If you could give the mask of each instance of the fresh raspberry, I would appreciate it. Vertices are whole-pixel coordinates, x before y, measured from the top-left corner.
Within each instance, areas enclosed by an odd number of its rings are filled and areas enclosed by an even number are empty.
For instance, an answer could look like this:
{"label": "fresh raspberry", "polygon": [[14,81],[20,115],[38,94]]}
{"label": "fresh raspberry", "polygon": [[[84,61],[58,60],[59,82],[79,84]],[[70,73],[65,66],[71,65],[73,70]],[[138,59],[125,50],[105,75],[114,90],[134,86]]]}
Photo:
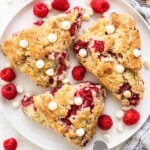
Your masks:
{"label": "fresh raspberry", "polygon": [[107,11],[108,11],[108,10],[110,7],[110,5],[108,1],[106,0],[92,0],[90,4],[92,9],[93,9],[94,12],[99,13],[103,13]]}
{"label": "fresh raspberry", "polygon": [[107,130],[111,128],[113,124],[113,122],[110,116],[105,114],[104,114],[100,116],[98,122],[99,127],[103,130]]}
{"label": "fresh raspberry", "polygon": [[78,53],[80,49],[85,48],[83,49],[87,49],[89,43],[81,40],[80,40],[76,41],[76,42],[73,47],[75,53],[77,54]]}
{"label": "fresh raspberry", "polygon": [[46,17],[49,11],[48,8],[46,4],[42,2],[37,2],[39,3],[35,3],[33,8],[33,12],[35,16],[43,18],[44,17]]}
{"label": "fresh raspberry", "polygon": [[86,69],[82,66],[75,66],[72,71],[72,75],[75,80],[80,81],[84,78],[86,71]]}
{"label": "fresh raspberry", "polygon": [[93,47],[96,53],[97,52],[103,52],[104,50],[104,42],[102,41],[94,40],[94,44]]}
{"label": "fresh raspberry", "polygon": [[118,91],[118,94],[122,94],[123,92],[127,90],[131,90],[131,87],[129,83],[125,82],[126,83],[123,83]]}
{"label": "fresh raspberry", "polygon": [[133,125],[139,121],[140,117],[140,115],[138,111],[134,109],[131,109],[129,110],[124,114],[123,121],[126,125]]}
{"label": "fresh raspberry", "polygon": [[3,86],[1,90],[1,93],[6,99],[11,100],[16,97],[17,93],[17,91],[15,85],[11,83],[8,84]]}
{"label": "fresh raspberry", "polygon": [[16,150],[17,144],[17,142],[15,138],[8,138],[10,139],[6,139],[3,143],[4,150]]}
{"label": "fresh raspberry", "polygon": [[44,20],[39,20],[33,23],[34,25],[41,26],[44,22]]}
{"label": "fresh raspberry", "polygon": [[60,11],[65,11],[69,9],[70,5],[68,1],[69,0],[53,0],[51,4],[52,8]]}
{"label": "fresh raspberry", "polygon": [[3,69],[2,69],[0,73],[0,76],[2,80],[10,82],[11,81],[15,79],[16,75],[12,68],[8,67]]}

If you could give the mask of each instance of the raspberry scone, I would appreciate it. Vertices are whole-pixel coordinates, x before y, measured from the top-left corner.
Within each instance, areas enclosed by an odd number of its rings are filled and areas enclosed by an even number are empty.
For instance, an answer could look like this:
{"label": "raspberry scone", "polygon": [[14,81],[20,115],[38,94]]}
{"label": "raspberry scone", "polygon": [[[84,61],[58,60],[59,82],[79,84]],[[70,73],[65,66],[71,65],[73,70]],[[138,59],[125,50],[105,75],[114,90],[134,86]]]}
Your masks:
{"label": "raspberry scone", "polygon": [[65,137],[70,141],[75,144],[79,146],[85,146],[87,142],[91,140],[91,139],[95,133],[99,115],[102,113],[104,106],[104,99],[106,95],[106,90],[99,85],[97,85],[87,82],[84,83],[82,83],[75,85],[64,84],[63,86],[50,91],[40,95],[34,96],[29,95],[31,94],[25,94],[23,99],[22,102],[23,111],[24,111],[26,115],[33,119],[33,120],[42,124],[45,126],[53,128],[56,132]]}
{"label": "raspberry scone", "polygon": [[79,37],[76,41],[74,45],[74,51],[78,60],[87,70],[95,75],[107,89],[111,91],[114,97],[123,105],[137,105],[142,98],[143,98],[144,88],[143,82],[140,75],[139,71],[142,66],[141,59],[140,36],[138,29],[137,29],[133,18],[127,14],[112,13],[109,18],[101,18],[96,21],[93,25],[82,34]]}
{"label": "raspberry scone", "polygon": [[26,29],[11,35],[6,40],[2,45],[2,50],[14,68],[18,68],[24,73],[28,75],[38,86],[45,87],[54,87],[58,85],[63,79],[69,64],[68,58],[71,46],[76,33],[81,24],[82,19],[82,15],[84,11],[81,7],[77,7],[69,11],[64,14],[52,17],[44,21],[44,23],[40,26],[35,26],[29,29]]}

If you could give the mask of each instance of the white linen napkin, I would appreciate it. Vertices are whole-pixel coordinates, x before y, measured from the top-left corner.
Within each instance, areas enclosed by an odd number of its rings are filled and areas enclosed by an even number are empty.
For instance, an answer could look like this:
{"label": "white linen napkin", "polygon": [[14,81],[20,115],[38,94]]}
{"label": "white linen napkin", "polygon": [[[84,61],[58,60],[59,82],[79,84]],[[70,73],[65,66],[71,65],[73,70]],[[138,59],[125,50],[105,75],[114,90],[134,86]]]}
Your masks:
{"label": "white linen napkin", "polygon": [[[125,145],[125,146],[122,147],[122,150],[150,150],[150,116],[148,119],[140,130],[132,136]],[[125,0],[127,1],[144,17],[150,26],[150,5],[148,5],[146,4],[146,0]]]}

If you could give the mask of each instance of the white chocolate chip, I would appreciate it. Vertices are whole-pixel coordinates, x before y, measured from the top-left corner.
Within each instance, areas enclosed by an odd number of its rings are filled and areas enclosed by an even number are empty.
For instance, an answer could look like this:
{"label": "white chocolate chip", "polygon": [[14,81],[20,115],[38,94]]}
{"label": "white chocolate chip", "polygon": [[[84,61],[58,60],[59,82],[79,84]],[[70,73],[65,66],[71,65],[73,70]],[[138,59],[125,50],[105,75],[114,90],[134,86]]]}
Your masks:
{"label": "white chocolate chip", "polygon": [[18,109],[20,106],[20,102],[16,100],[17,101],[13,101],[12,103],[12,107],[15,109]]}
{"label": "white chocolate chip", "polygon": [[71,23],[68,21],[63,21],[61,24],[62,29],[67,30],[69,30],[71,27]]}
{"label": "white chocolate chip", "polygon": [[48,105],[49,110],[53,111],[57,109],[57,103],[55,101],[51,101]]}
{"label": "white chocolate chip", "polygon": [[52,33],[53,34],[49,34],[47,37],[48,41],[52,43],[55,43],[57,41],[57,37],[56,34]]}
{"label": "white chocolate chip", "polygon": [[87,13],[84,13],[82,19],[83,17],[83,21],[89,21],[90,17],[91,16]]}
{"label": "white chocolate chip", "polygon": [[115,28],[114,25],[110,25],[106,26],[106,32],[109,34],[111,34],[115,32]]}
{"label": "white chocolate chip", "polygon": [[48,3],[50,2],[45,1],[47,2],[43,2],[47,5],[48,10],[51,10],[52,8],[50,4]]}
{"label": "white chocolate chip", "polygon": [[30,90],[29,92],[24,93],[25,96],[29,98],[29,97],[33,96],[33,94]]}
{"label": "white chocolate chip", "polygon": [[77,136],[81,137],[85,134],[85,130],[82,128],[80,128],[76,130],[76,132]]}
{"label": "white chocolate chip", "polygon": [[23,93],[24,91],[24,90],[23,86],[19,85],[17,85],[16,88],[18,93]]}
{"label": "white chocolate chip", "polygon": [[121,122],[120,121],[117,125],[117,131],[122,132],[124,131],[124,127],[125,128],[123,123]]}
{"label": "white chocolate chip", "polygon": [[79,56],[84,57],[88,56],[87,55],[87,50],[82,48],[82,49],[79,50]]}
{"label": "white chocolate chip", "polygon": [[36,63],[36,67],[39,69],[41,69],[45,66],[45,62],[41,59],[39,59]]}
{"label": "white chocolate chip", "polygon": [[82,105],[83,101],[84,100],[80,97],[75,97],[74,99],[74,103],[79,106]]}
{"label": "white chocolate chip", "polygon": [[123,67],[120,63],[119,65],[117,65],[116,69],[118,73],[123,73],[125,70],[124,65]]}
{"label": "white chocolate chip", "polygon": [[127,111],[131,109],[133,107],[131,106],[122,106],[121,108],[123,111]]}
{"label": "white chocolate chip", "polygon": [[69,83],[69,79],[67,77],[65,80],[64,78],[62,82],[65,84]]}
{"label": "white chocolate chip", "polygon": [[48,69],[44,72],[49,76],[53,76],[54,74],[54,69],[52,68]]}
{"label": "white chocolate chip", "polygon": [[125,113],[121,110],[120,110],[116,112],[116,118],[120,119],[123,118],[124,114]]}
{"label": "white chocolate chip", "polygon": [[110,134],[106,133],[108,134],[103,134],[103,138],[106,142],[110,142],[111,137]]}
{"label": "white chocolate chip", "polygon": [[134,49],[133,51],[133,55],[136,57],[140,57],[141,55],[141,51],[138,49]]}
{"label": "white chocolate chip", "polygon": [[89,8],[86,9],[86,13],[90,15],[91,17],[94,13],[93,9],[89,7]]}
{"label": "white chocolate chip", "polygon": [[29,43],[27,43],[29,42],[25,40],[21,40],[19,43],[20,47],[25,48],[27,48]]}
{"label": "white chocolate chip", "polygon": [[123,96],[126,98],[130,98],[131,96],[131,92],[128,90],[127,90],[123,92]]}
{"label": "white chocolate chip", "polygon": [[144,60],[143,63],[144,68],[148,70],[149,68],[150,70],[150,62],[148,60]]}

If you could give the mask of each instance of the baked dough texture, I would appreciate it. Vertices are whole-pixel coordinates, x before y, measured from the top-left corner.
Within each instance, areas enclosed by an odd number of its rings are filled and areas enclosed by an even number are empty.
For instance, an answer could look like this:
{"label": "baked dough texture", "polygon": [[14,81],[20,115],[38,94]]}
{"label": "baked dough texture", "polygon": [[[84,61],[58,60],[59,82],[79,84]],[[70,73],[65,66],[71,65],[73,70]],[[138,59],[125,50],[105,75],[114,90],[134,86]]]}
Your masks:
{"label": "baked dough texture", "polygon": [[[137,105],[143,97],[144,93],[144,84],[140,74],[140,69],[142,68],[141,55],[140,56],[141,50],[141,43],[139,30],[137,28],[134,19],[130,15],[126,14],[113,13],[108,17],[104,17],[99,19],[90,27],[76,39],[74,46],[74,51],[79,62],[90,72],[97,77],[100,81],[112,94],[122,105]],[[87,55],[82,55],[81,50],[85,52],[86,50]]]}
{"label": "baked dough texture", "polygon": [[[2,51],[6,56],[14,68],[18,68],[22,72],[28,75],[38,86],[45,87],[56,87],[63,79],[65,75],[66,70],[69,66],[69,58],[70,48],[75,37],[75,35],[82,22],[82,15],[84,11],[81,7],[77,7],[63,14],[56,16],[54,16],[48,19],[44,20],[44,23],[40,26],[34,26],[28,29],[25,29],[9,36],[2,44]],[[65,21],[70,22],[70,27],[68,30],[63,28],[61,24]],[[44,66],[40,68],[37,68],[36,63],[40,60],[44,61]],[[55,36],[47,37],[52,34]],[[19,45],[23,43],[23,47]]]}
{"label": "baked dough texture", "polygon": [[[28,93],[24,95],[24,97],[22,101],[22,107],[25,114],[29,117],[35,121],[44,125],[45,126],[52,128],[58,133],[63,136],[71,142],[79,146],[84,146],[91,140],[93,136],[96,132],[96,128],[98,120],[98,118],[103,111],[104,107],[104,100],[106,96],[106,90],[99,85],[94,84],[87,82],[83,83],[82,83],[75,85],[64,84],[63,86],[47,92],[43,94],[33,96]],[[48,107],[51,102],[55,102],[57,105],[54,110],[52,110]],[[76,105],[78,104],[74,101],[76,97],[80,98],[79,97],[83,100],[81,105]],[[78,129],[82,130],[82,134],[84,135],[78,135],[77,131]]]}

